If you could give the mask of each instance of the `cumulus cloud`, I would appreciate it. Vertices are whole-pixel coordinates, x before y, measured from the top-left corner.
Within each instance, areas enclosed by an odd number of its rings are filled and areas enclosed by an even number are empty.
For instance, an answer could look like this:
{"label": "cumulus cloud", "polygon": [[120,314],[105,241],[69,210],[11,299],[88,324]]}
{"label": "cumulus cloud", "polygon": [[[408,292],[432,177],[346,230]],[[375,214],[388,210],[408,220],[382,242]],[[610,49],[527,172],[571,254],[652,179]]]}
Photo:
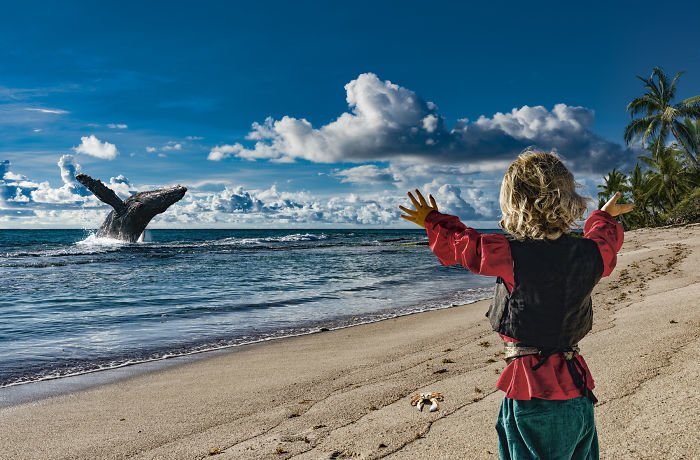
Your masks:
{"label": "cumulus cloud", "polygon": [[375,74],[366,73],[344,86],[349,110],[330,123],[316,128],[308,120],[285,116],[277,120],[268,117],[263,123],[253,123],[252,130],[245,138],[253,144],[247,146],[240,143],[218,145],[209,152],[208,160],[219,161],[232,156],[252,160],[293,161],[299,159],[322,163],[343,162],[360,162],[418,158],[434,163],[472,164],[478,162],[511,159],[526,147],[535,145],[539,148],[558,151],[571,166],[580,171],[603,171],[631,160],[635,156],[618,144],[606,140],[591,131],[595,115],[591,109],[558,104],[550,110],[542,106],[514,108],[511,112],[479,117],[474,123],[462,118],[452,127],[448,127],[435,104],[424,100],[414,92],[388,81],[382,81]]}
{"label": "cumulus cloud", "polygon": [[[183,199],[157,218],[152,225],[207,226],[246,226],[258,228],[265,226],[323,226],[392,225],[400,222],[398,204],[408,204],[404,194],[386,193],[377,194],[369,192],[318,196],[306,191],[282,191],[275,185],[265,189],[252,189],[229,185],[217,190],[202,190],[190,185],[190,189]],[[74,179],[80,168],[71,155],[65,155],[58,160],[63,185],[52,188],[48,182],[36,182],[11,171],[9,162],[0,162],[0,211],[0,222],[4,225],[21,222],[25,225],[73,226],[77,224],[91,226],[100,224],[109,210]],[[463,218],[479,220],[489,215],[484,211],[489,205],[477,187],[452,184],[439,186],[437,182],[424,184],[423,189],[434,194],[443,211],[458,214]],[[124,175],[118,175],[104,182],[124,199],[135,192],[135,188]],[[138,187],[143,190],[159,188],[168,184],[151,184]],[[377,167],[379,176],[384,173]]]}
{"label": "cumulus cloud", "polygon": [[191,189],[182,201],[171,207],[167,213],[161,216],[161,222],[174,222],[184,225],[190,224],[203,225],[233,224],[254,226],[301,225],[323,226],[328,225],[387,225],[398,221],[398,202],[395,197],[385,196],[378,198],[368,198],[353,194],[320,198],[306,192],[287,192],[278,190],[275,185],[263,190],[247,189],[240,186],[234,187],[227,187],[217,192],[199,192]]}
{"label": "cumulus cloud", "polygon": [[146,146],[146,152],[151,153],[162,152],[157,155],[160,157],[167,157],[163,152],[181,151],[183,148],[183,143],[175,141],[169,141],[163,145],[159,147],[151,146]]}
{"label": "cumulus cloud", "polygon": [[40,207],[45,204],[59,204],[69,206],[79,205],[86,202],[90,194],[75,178],[79,168],[72,155],[63,155],[57,163],[63,183],[62,187],[52,188],[48,181],[40,182],[29,180],[26,176],[9,171],[10,163],[6,161],[0,163],[0,171],[2,175],[0,182],[0,203],[3,207],[26,206],[38,205]]}
{"label": "cumulus cloud", "polygon": [[0,163],[0,208],[9,208],[29,202],[29,193],[38,187],[37,183],[31,181],[25,176],[10,171],[10,160],[5,160]]}
{"label": "cumulus cloud", "polygon": [[375,165],[363,165],[355,167],[334,171],[333,175],[340,178],[343,183],[369,184],[392,183],[397,181],[396,177],[389,168],[380,168]]}
{"label": "cumulus cloud", "polygon": [[78,187],[82,187],[76,179],[75,176],[78,174],[80,166],[75,161],[74,157],[71,155],[62,155],[59,159],[57,164],[59,167],[64,185],[68,185]]}
{"label": "cumulus cloud", "polygon": [[81,137],[81,144],[73,149],[76,153],[80,153],[102,159],[113,160],[118,155],[118,151],[115,145],[108,142],[102,142],[94,135]]}
{"label": "cumulus cloud", "polygon": [[123,175],[118,175],[118,176],[110,178],[108,186],[119,196],[123,199],[126,199],[136,192],[128,179]]}
{"label": "cumulus cloud", "polygon": [[[211,149],[208,155],[208,159],[214,161],[218,161],[222,160],[231,156],[239,156],[241,152],[245,150],[241,144],[227,145],[226,144],[220,146],[218,145]],[[279,155],[273,155],[269,158],[274,158]]]}
{"label": "cumulus cloud", "polygon": [[51,187],[49,182],[40,182],[37,187],[29,192],[32,202],[37,203],[66,204],[83,204],[91,194],[76,180],[75,176],[80,172],[80,166],[75,161],[73,155],[62,155],[57,163],[63,183],[63,186],[56,188]]}
{"label": "cumulus cloud", "polygon": [[441,212],[459,216],[461,219],[470,220],[482,220],[495,218],[498,205],[496,195],[488,194],[494,198],[488,198],[485,194],[482,187],[478,186],[472,186],[470,187],[447,183],[442,183],[436,180],[423,186],[424,193],[432,194],[436,200]]}
{"label": "cumulus cloud", "polygon": [[177,151],[182,150],[182,143],[170,142],[169,143],[162,147],[161,150],[164,151]]}

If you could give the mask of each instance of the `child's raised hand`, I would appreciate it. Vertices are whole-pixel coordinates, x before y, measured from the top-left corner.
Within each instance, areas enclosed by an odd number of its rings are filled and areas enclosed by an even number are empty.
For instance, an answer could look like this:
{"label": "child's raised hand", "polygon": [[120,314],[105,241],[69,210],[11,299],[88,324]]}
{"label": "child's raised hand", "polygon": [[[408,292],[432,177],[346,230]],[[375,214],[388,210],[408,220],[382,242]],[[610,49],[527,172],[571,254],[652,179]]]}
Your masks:
{"label": "child's raised hand", "polygon": [[621,196],[621,192],[616,192],[614,196],[600,209],[614,217],[632,211],[634,207],[634,203],[622,204],[617,204],[617,202]]}
{"label": "child's raised hand", "polygon": [[434,198],[430,194],[429,196],[430,204],[428,204],[423,196],[417,188],[415,192],[418,198],[417,200],[410,191],[407,194],[416,210],[409,209],[399,205],[399,208],[405,213],[399,216],[422,227],[426,226],[424,225],[425,219],[430,212],[439,210]]}

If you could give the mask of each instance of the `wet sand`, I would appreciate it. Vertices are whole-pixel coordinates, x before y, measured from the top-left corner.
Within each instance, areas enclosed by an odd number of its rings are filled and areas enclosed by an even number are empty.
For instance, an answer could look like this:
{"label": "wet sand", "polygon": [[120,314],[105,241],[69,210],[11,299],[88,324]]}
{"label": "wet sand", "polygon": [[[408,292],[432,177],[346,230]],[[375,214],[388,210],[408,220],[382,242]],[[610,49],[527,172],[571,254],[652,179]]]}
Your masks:
{"label": "wet sand", "polygon": [[[426,459],[497,459],[494,422],[502,394],[493,388],[499,372],[503,369],[498,336],[490,330],[484,315],[488,301],[413,315],[339,330],[251,345],[190,362],[128,377],[111,383],[0,409],[0,459],[100,458],[171,459],[287,459],[359,458]],[[691,459],[700,457],[697,422],[700,412],[700,225],[628,232],[615,272],[596,287],[594,329],[580,345],[597,382],[597,421],[603,458]],[[408,403],[412,393],[437,390],[446,395],[438,413],[419,412]]]}

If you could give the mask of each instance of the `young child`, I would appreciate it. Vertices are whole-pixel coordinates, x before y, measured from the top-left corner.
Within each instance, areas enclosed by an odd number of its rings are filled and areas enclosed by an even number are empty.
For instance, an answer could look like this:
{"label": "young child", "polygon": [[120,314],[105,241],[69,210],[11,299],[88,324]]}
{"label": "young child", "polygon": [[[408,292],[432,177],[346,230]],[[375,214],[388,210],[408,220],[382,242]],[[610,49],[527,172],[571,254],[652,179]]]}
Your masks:
{"label": "young child", "polygon": [[587,200],[577,194],[573,176],[555,154],[540,152],[524,152],[510,165],[503,179],[500,195],[502,215],[500,226],[507,234],[482,234],[466,226],[456,217],[440,213],[432,196],[426,201],[417,189],[416,196],[407,193],[416,210],[400,206],[403,218],[425,227],[431,249],[443,265],[460,264],[476,274],[497,277],[494,299],[487,314],[493,329],[499,333],[504,342],[507,365],[496,384],[505,394],[496,425],[501,459],[599,459],[599,452],[593,409],[596,400],[593,394],[594,380],[576,344],[590,331],[592,324],[591,292],[601,277],[610,275],[616,264],[616,255],[623,242],[623,228],[614,218],[631,210],[633,204],[617,204],[620,194],[616,194],[601,210],[593,212],[584,225],[583,238],[570,234],[570,230],[586,211]]}

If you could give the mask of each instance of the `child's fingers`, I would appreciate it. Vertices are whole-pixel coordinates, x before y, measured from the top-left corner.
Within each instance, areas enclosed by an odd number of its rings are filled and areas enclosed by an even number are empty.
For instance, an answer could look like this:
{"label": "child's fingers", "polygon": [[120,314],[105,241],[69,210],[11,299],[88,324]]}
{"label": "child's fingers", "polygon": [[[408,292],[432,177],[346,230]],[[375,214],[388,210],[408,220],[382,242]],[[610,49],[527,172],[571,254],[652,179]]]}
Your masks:
{"label": "child's fingers", "polygon": [[419,190],[420,189],[415,189],[415,191],[417,195],[421,205],[425,207],[427,206],[427,202]]}
{"label": "child's fingers", "polygon": [[401,214],[400,217],[411,222],[416,223],[416,221],[415,217],[411,216],[409,216]]}
{"label": "child's fingers", "polygon": [[429,199],[430,201],[431,207],[437,210],[438,208],[437,204],[433,196],[431,195],[429,195]]}
{"label": "child's fingers", "polygon": [[630,204],[624,204],[618,205],[620,214],[628,213],[634,209],[634,204],[632,203],[628,203]]}
{"label": "child's fingers", "polygon": [[619,192],[616,192],[606,203],[603,207],[604,208],[610,208],[614,206],[619,198]]}
{"label": "child's fingers", "polygon": [[407,194],[412,203],[416,209],[420,208],[421,206],[419,202],[416,199],[411,192],[408,192]]}
{"label": "child's fingers", "polygon": [[404,207],[400,205],[399,208],[400,209],[407,214],[411,215],[413,214],[417,214],[417,210],[412,210]]}
{"label": "child's fingers", "polygon": [[621,192],[616,192],[601,209],[606,212],[610,213],[613,216],[620,214],[617,212],[620,208],[620,206],[616,204],[621,196]]}
{"label": "child's fingers", "polygon": [[608,203],[611,205],[615,205],[621,196],[621,192],[616,192],[611,198]]}

